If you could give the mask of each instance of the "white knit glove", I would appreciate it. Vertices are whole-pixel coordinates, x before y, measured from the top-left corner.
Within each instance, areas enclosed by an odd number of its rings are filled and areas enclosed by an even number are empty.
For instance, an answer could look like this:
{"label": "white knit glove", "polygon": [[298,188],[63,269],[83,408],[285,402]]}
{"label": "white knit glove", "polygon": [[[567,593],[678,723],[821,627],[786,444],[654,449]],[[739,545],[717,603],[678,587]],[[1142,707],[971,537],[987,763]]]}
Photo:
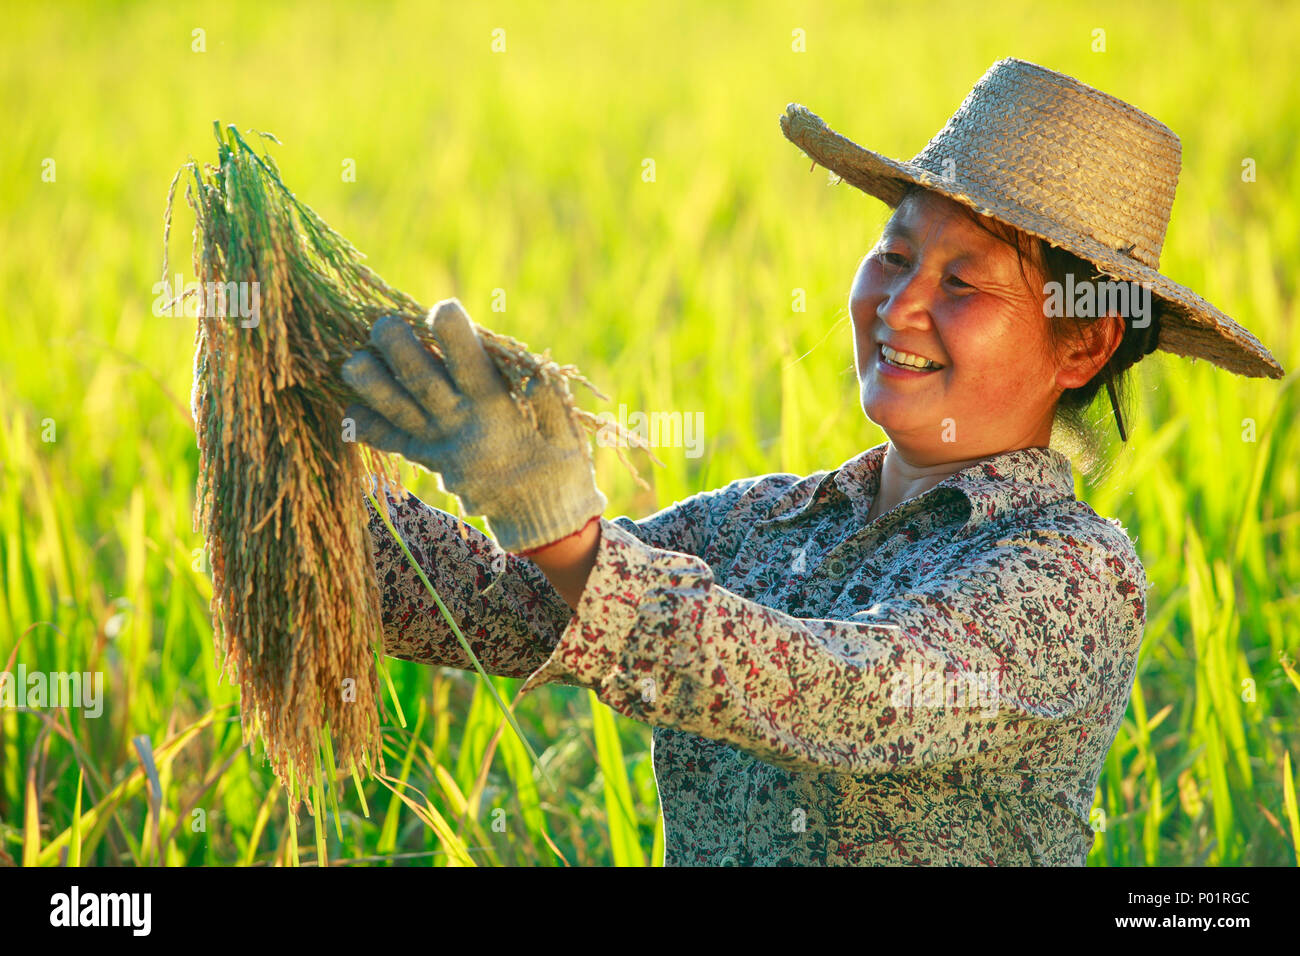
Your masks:
{"label": "white knit glove", "polygon": [[596,484],[586,436],[570,419],[563,400],[567,386],[531,380],[524,391],[536,412],[536,428],[509,395],[507,383],[485,351],[473,324],[456,299],[449,299],[433,308],[427,321],[445,358],[441,360],[419,342],[405,320],[384,316],[371,329],[371,342],[386,360],[360,349],[343,364],[342,376],[365,403],[350,405],[345,414],[355,422],[356,438],[384,452],[395,452],[440,474],[444,488],[459,498],[467,515],[485,515],[500,547],[513,553],[532,551],[578,532],[608,505]]}

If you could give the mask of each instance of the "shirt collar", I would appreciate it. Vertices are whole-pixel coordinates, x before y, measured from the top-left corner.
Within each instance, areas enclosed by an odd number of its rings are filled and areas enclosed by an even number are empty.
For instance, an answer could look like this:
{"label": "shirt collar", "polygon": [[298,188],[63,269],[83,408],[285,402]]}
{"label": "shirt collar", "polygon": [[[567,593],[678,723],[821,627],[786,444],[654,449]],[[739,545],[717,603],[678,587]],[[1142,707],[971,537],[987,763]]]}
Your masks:
{"label": "shirt collar", "polygon": [[[969,517],[958,535],[967,536],[983,524],[1015,511],[1075,499],[1073,473],[1069,458],[1057,450],[1044,447],[1029,447],[1001,453],[985,458],[951,475],[911,501],[918,501],[945,493],[939,489],[954,489],[966,498],[970,506]],[[851,503],[856,515],[865,526],[867,513],[879,489],[880,473],[889,442],[884,442],[850,459],[828,475],[826,481]],[[809,503],[822,497],[817,494]]]}

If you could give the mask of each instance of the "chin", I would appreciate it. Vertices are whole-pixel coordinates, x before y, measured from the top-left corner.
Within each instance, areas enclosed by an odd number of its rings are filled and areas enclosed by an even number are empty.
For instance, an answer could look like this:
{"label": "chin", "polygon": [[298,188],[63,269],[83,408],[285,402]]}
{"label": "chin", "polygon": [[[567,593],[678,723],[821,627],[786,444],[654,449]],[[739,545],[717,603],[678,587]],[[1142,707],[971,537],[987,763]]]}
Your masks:
{"label": "chin", "polygon": [[933,425],[937,433],[941,416],[927,414],[914,403],[909,404],[900,401],[898,396],[883,396],[867,393],[863,394],[860,399],[860,405],[865,415],[869,420],[888,433],[895,432],[902,433],[912,430],[922,429]]}
{"label": "chin", "polygon": [[918,426],[916,422],[909,422],[900,420],[901,416],[895,416],[882,413],[877,410],[863,409],[867,419],[883,431],[892,442],[896,437],[901,438],[906,435],[917,433]]}

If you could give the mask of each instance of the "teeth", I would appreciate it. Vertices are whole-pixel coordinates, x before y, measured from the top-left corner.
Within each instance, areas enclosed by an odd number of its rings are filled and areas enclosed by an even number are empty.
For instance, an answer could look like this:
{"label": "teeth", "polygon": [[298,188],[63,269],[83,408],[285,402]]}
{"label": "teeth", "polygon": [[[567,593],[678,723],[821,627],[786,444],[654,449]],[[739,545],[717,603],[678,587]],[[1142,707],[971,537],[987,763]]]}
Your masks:
{"label": "teeth", "polygon": [[911,353],[900,352],[881,343],[881,351],[885,358],[892,364],[906,366],[921,369],[940,368],[941,366],[932,361]]}

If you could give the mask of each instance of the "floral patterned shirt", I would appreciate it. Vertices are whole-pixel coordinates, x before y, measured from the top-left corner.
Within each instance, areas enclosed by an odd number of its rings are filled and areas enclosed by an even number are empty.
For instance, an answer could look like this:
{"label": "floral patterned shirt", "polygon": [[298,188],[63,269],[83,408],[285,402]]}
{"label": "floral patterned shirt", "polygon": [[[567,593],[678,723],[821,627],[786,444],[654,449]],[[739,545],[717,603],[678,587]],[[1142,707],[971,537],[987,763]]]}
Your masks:
{"label": "floral patterned shirt", "polygon": [[[1103,762],[1126,710],[1145,621],[1145,572],[1123,527],[1075,499],[1070,461],[1058,451],[1038,446],[987,457],[869,522],[887,442],[830,471],[750,477],[689,497],[641,520],[603,518],[595,563],[576,610],[570,608],[532,560],[503,552],[489,537],[415,498],[387,500],[396,526],[490,673],[527,678],[526,689],[554,682],[586,688],[623,715],[652,725],[652,757],[663,813],[666,865],[883,864],[1082,865],[1094,839],[1089,814]],[[382,597],[385,652],[400,659],[464,668],[472,665],[373,509],[369,524]]]}

